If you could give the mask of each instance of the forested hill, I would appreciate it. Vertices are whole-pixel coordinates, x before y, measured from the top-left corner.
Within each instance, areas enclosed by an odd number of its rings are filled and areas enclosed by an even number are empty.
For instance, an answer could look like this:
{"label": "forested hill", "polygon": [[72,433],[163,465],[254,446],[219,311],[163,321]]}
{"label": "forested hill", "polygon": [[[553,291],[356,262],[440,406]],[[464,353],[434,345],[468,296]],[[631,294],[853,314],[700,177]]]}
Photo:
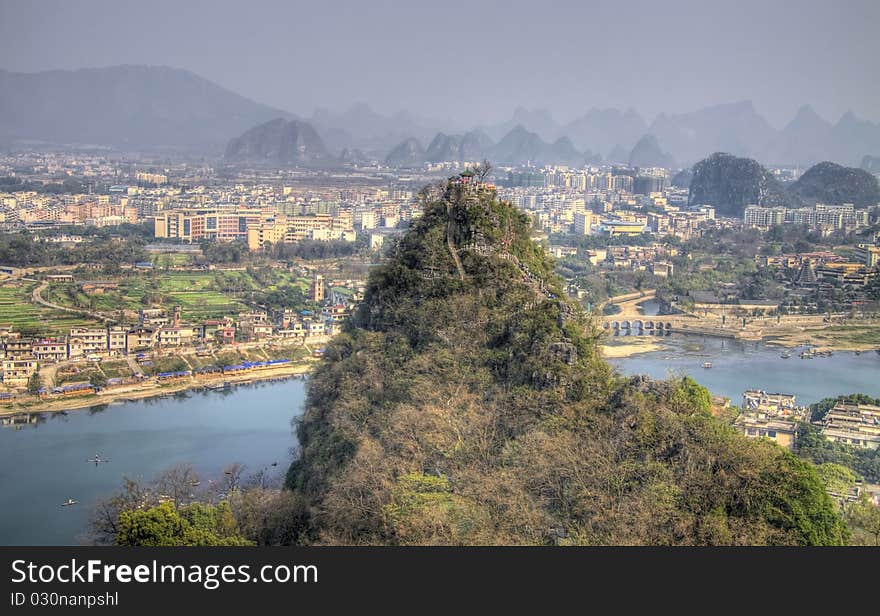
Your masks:
{"label": "forested hill", "polygon": [[528,218],[497,198],[495,191],[466,176],[423,192],[425,212],[371,277],[366,297],[346,331],[334,340],[310,383],[306,412],[297,429],[302,451],[287,473],[287,483],[309,510],[299,541],[337,544],[845,544],[848,532],[812,467],[770,442],[747,440],[711,415],[709,393],[690,379],[660,382],[616,376],[597,351],[597,329],[577,305],[564,297],[548,256],[530,240]]}

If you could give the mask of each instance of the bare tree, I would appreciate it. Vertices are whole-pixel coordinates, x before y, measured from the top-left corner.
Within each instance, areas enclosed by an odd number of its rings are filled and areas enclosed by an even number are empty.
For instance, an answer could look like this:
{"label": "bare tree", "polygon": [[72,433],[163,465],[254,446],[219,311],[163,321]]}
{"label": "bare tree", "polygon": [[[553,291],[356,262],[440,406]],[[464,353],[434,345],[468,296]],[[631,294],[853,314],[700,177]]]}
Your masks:
{"label": "bare tree", "polygon": [[484,183],[487,178],[490,174],[492,170],[492,165],[486,158],[480,163],[473,168],[473,172],[480,183]]}
{"label": "bare tree", "polygon": [[171,499],[176,507],[192,502],[194,489],[200,484],[199,476],[190,464],[176,465],[157,476],[153,483],[160,499]]}
{"label": "bare tree", "polygon": [[101,545],[114,545],[117,531],[119,515],[122,511],[140,508],[151,505],[151,498],[149,490],[138,482],[123,476],[123,487],[122,491],[111,497],[98,502],[91,514],[87,532],[85,538],[85,542]]}
{"label": "bare tree", "polygon": [[224,470],[223,476],[217,484],[217,488],[220,496],[225,495],[230,495],[240,487],[242,483],[242,477],[246,467],[239,463],[233,463]]}

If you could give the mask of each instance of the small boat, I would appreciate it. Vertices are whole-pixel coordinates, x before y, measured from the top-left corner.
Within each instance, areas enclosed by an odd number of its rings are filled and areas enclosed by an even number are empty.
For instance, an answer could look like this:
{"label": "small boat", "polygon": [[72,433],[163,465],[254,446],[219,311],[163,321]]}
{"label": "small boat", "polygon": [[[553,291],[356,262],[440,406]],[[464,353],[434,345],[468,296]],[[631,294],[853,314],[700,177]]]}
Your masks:
{"label": "small boat", "polygon": [[791,356],[791,354],[790,353],[786,351],[781,354],[781,358],[786,359],[790,358]]}
{"label": "small boat", "polygon": [[110,461],[106,459],[102,459],[97,453],[93,458],[89,459],[86,460],[87,463],[93,463],[97,466],[98,464],[103,463],[109,462]]}
{"label": "small boat", "polygon": [[72,499],[68,499],[68,500],[61,504],[62,507],[66,507],[78,504],[78,501]]}
{"label": "small boat", "polygon": [[271,463],[271,466],[276,467],[278,464],[277,460],[276,462]]}
{"label": "small boat", "polygon": [[703,368],[706,369],[712,368],[713,365],[712,362],[704,362],[702,365]]}
{"label": "small boat", "polygon": [[860,350],[855,350],[854,353],[857,356],[861,355],[862,351]]}

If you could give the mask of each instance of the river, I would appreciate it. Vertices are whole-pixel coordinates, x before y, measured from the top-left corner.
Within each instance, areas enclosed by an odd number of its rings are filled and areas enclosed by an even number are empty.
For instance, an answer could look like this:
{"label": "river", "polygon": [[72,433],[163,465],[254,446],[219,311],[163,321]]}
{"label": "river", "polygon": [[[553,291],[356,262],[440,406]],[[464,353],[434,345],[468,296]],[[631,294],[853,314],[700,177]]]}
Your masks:
{"label": "river", "polygon": [[[680,375],[690,375],[714,394],[730,398],[733,405],[740,405],[743,391],[753,389],[796,394],[799,405],[811,404],[823,398],[852,393],[863,393],[880,398],[880,355],[872,351],[857,355],[852,352],[836,352],[833,356],[808,359],[799,359],[800,349],[788,349],[792,356],[787,359],[782,358],[783,349],[762,342],[673,334],[662,339],[662,348],[656,351],[609,360],[622,374],[646,374],[657,379]],[[702,368],[705,362],[711,362],[712,368]]]}
{"label": "river", "polygon": [[[252,473],[266,468],[280,475],[287,468],[295,441],[290,420],[301,412],[305,393],[304,380],[290,380],[237,387],[228,392],[193,392],[173,397],[132,402],[97,409],[72,411],[61,414],[43,414],[39,423],[18,429],[0,429],[0,545],[77,544],[86,528],[89,513],[97,501],[119,490],[123,476],[145,481],[176,464],[191,463],[204,478],[218,477],[226,466],[239,461]],[[796,394],[800,404],[808,404],[829,396],[858,392],[880,397],[880,356],[872,351],[861,354],[838,352],[831,356],[802,361],[794,351],[790,359],[781,359],[781,349],[761,343],[674,334],[663,339],[661,350],[611,361],[623,374],[647,374],[655,378],[689,374],[716,394],[727,396],[738,405],[743,391],[752,388]],[[110,461],[98,465],[87,463],[96,453]],[[68,498],[80,501],[76,506],[61,507]],[[701,368],[706,361],[713,362],[710,369]]]}
{"label": "river", "polygon": [[[279,476],[287,470],[295,442],[290,421],[303,410],[305,383],[300,378],[238,386],[228,391],[190,392],[173,397],[150,399],[102,407],[41,415],[40,422],[17,429],[0,429],[0,545],[70,545],[80,543],[90,513],[96,502],[120,490],[123,476],[146,482],[173,465],[191,463],[203,478],[218,477],[229,464],[237,462],[246,465],[245,475],[265,469]],[[109,461],[96,465],[86,461],[97,454]],[[79,504],[62,508],[61,504],[71,498]]]}

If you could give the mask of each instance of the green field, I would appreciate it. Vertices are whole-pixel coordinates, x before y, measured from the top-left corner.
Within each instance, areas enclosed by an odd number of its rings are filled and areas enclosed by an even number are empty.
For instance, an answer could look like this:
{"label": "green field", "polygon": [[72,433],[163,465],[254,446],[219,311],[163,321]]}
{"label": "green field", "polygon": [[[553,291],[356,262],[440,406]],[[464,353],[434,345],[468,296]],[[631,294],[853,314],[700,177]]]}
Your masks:
{"label": "green field", "polygon": [[[144,307],[162,306],[169,311],[175,305],[181,306],[184,321],[193,322],[235,315],[250,308],[245,300],[257,292],[271,292],[280,286],[293,285],[307,293],[312,280],[281,269],[261,273],[259,281],[245,271],[158,271],[133,275],[114,279],[118,284],[117,289],[107,289],[100,293],[85,294],[81,289],[81,283],[51,283],[42,293],[44,300],[76,310],[88,310],[103,313],[118,320],[124,311],[129,311],[128,322],[133,320],[132,312]],[[47,335],[64,335],[72,327],[101,325],[100,320],[52,309],[31,302],[31,293],[37,282],[12,282],[0,288],[0,323],[11,323],[16,330]]]}
{"label": "green field", "polygon": [[254,282],[243,272],[225,273],[226,280],[235,281],[225,288],[219,288],[217,273],[209,272],[157,272],[155,276],[147,275],[120,279],[118,289],[90,295],[83,293],[76,284],[52,285],[45,295],[47,299],[61,305],[76,307],[87,307],[101,312],[114,313],[123,310],[136,311],[143,307],[160,304],[168,309],[176,305],[181,306],[185,321],[195,321],[232,315],[249,308],[235,296],[254,288]]}
{"label": "green field", "polygon": [[132,371],[127,361],[110,361],[106,360],[100,363],[101,369],[108,378],[126,378],[132,376]]}
{"label": "green field", "polygon": [[11,323],[15,331],[38,333],[42,335],[59,335],[66,334],[71,327],[95,326],[102,324],[98,321],[90,318],[52,309],[32,302],[31,293],[36,284],[31,282],[15,282],[0,286],[0,323]]}

